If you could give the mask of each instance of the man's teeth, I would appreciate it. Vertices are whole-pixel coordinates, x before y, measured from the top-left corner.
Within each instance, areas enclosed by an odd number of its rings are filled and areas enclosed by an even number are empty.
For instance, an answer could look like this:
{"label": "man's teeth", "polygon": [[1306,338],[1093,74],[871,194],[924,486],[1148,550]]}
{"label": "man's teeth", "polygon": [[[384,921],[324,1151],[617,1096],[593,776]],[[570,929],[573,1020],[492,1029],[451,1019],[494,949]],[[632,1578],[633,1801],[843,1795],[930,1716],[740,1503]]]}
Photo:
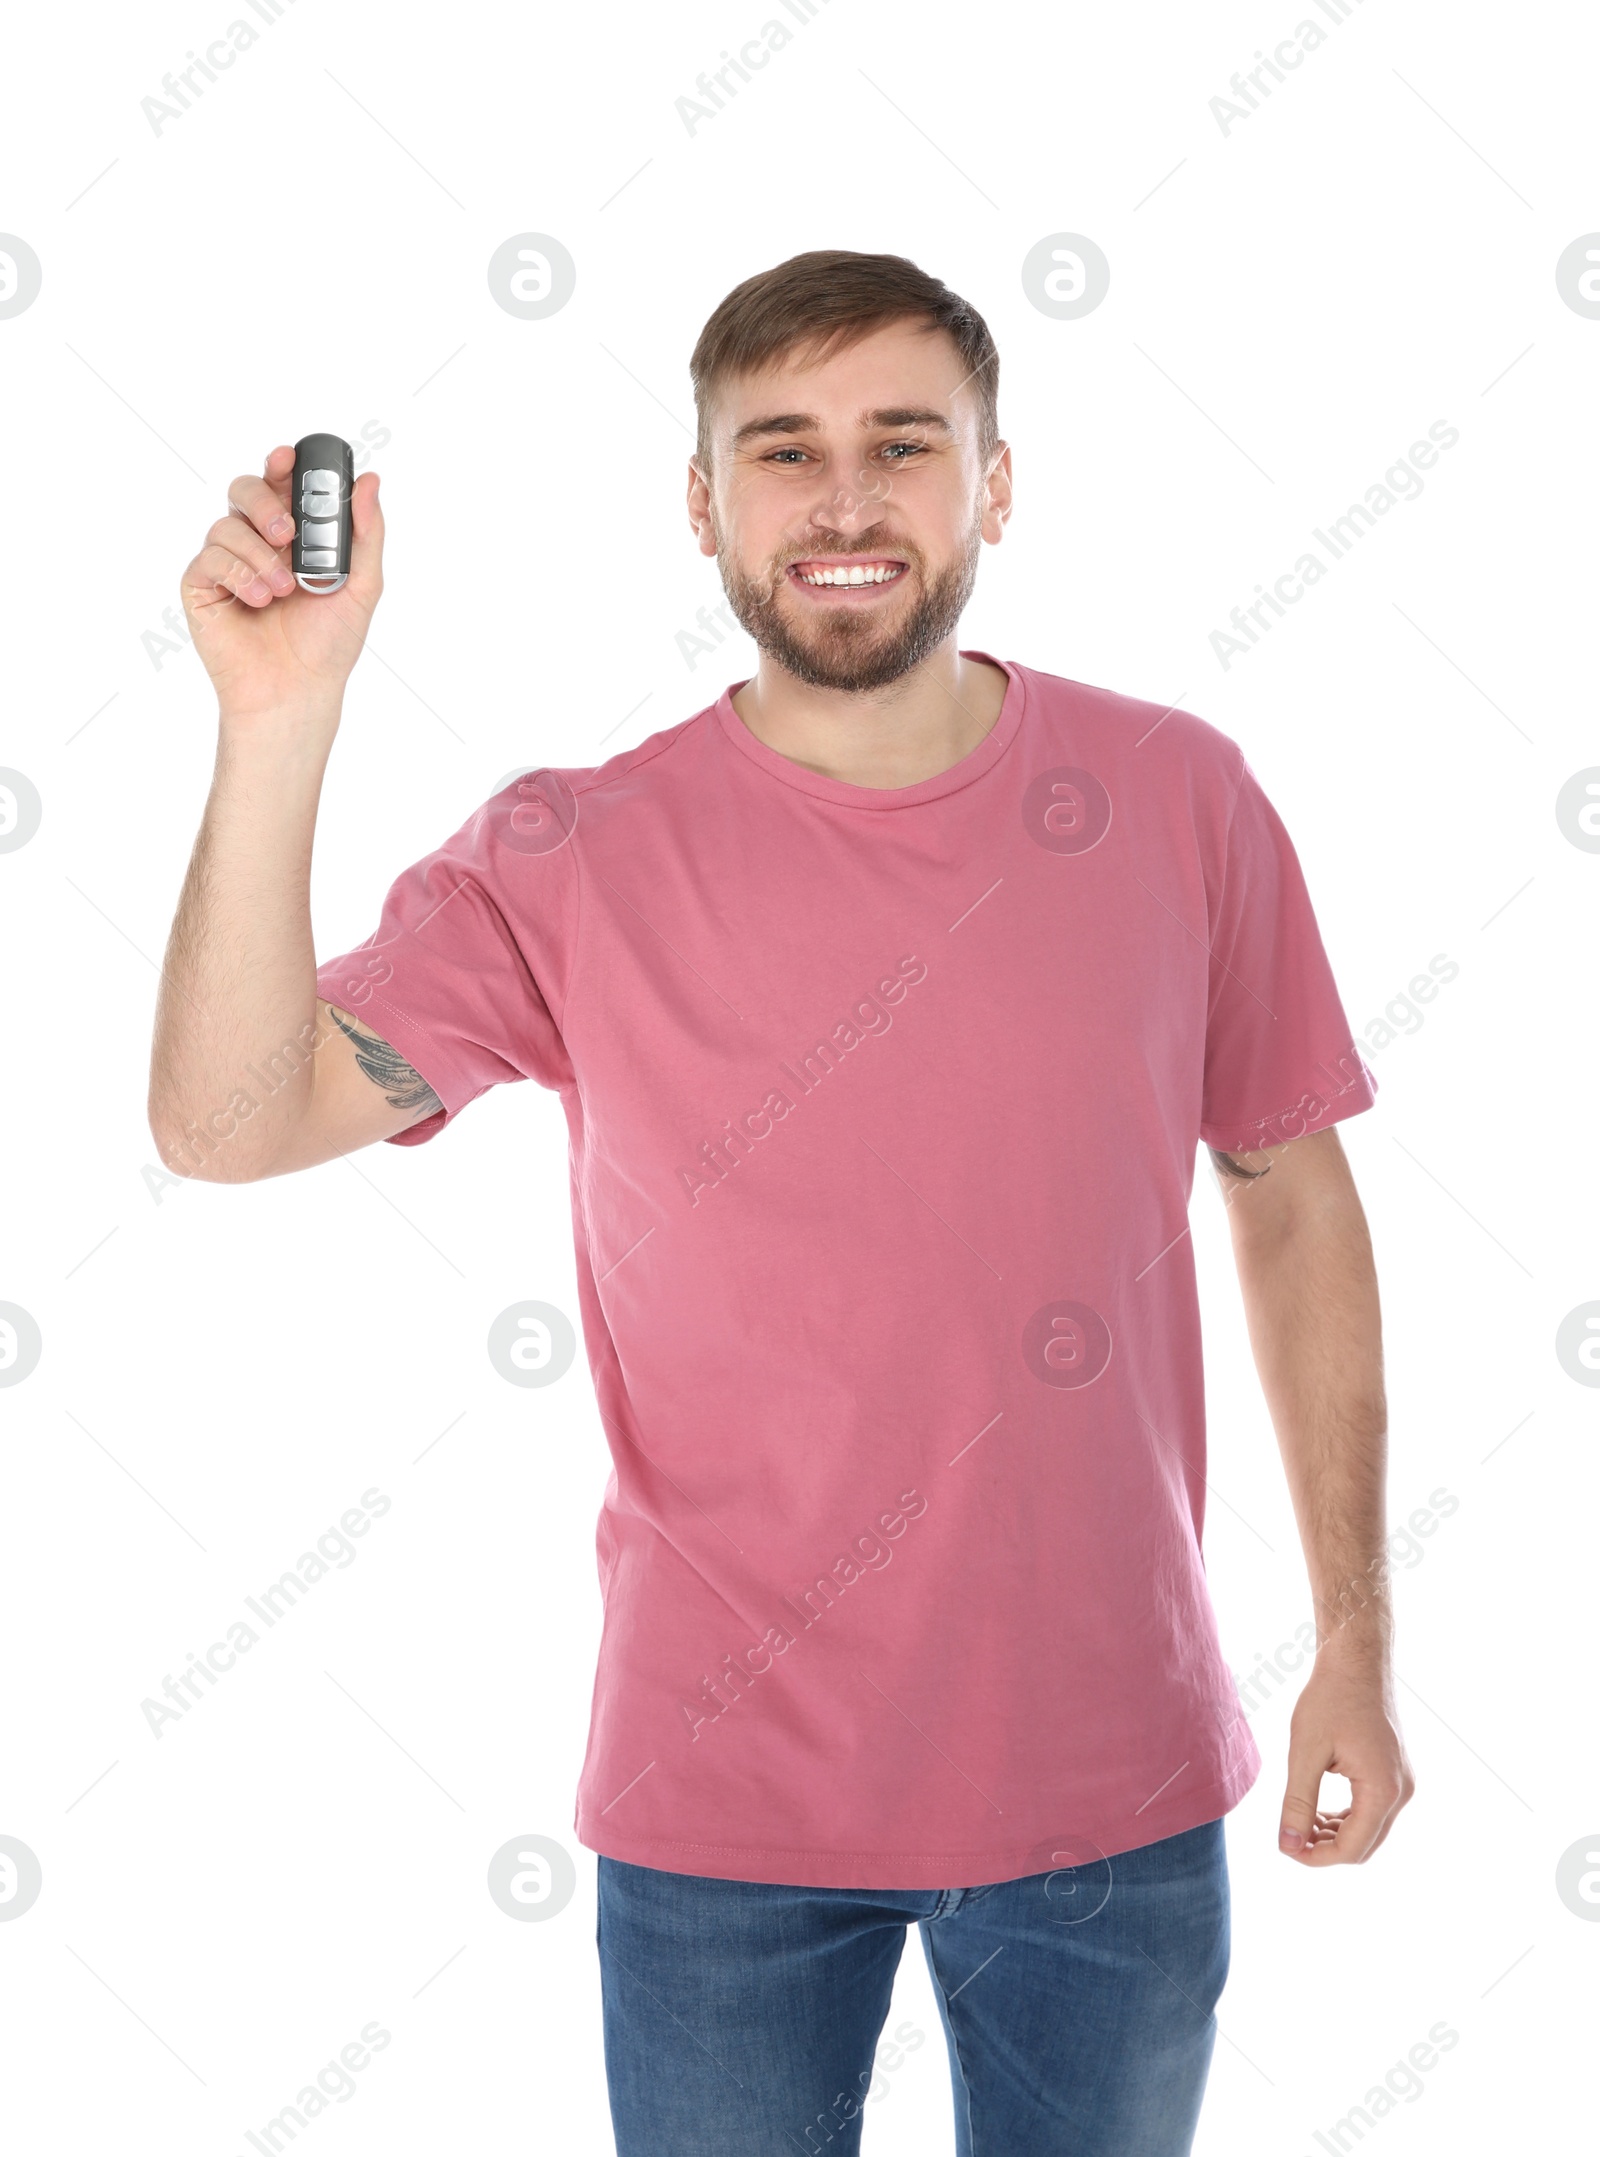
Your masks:
{"label": "man's teeth", "polygon": [[800,580],[813,585],[857,585],[890,581],[902,574],[903,564],[864,567],[858,564],[847,567],[803,569],[797,572]]}

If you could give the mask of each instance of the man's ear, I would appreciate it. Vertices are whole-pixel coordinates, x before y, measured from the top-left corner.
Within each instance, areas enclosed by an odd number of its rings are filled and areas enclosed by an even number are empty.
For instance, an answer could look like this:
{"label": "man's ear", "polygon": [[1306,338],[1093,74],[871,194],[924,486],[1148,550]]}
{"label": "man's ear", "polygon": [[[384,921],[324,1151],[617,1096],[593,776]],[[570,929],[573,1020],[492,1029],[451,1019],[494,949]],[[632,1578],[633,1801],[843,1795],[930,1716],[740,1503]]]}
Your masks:
{"label": "man's ear", "polygon": [[702,471],[695,456],[689,460],[686,504],[690,523],[698,540],[700,551],[708,557],[715,556],[717,550],[711,510],[710,477]]}
{"label": "man's ear", "polygon": [[992,544],[998,542],[1013,508],[1013,493],[1010,444],[1002,442],[997,445],[998,452],[984,481],[984,503],[981,527],[983,539]]}

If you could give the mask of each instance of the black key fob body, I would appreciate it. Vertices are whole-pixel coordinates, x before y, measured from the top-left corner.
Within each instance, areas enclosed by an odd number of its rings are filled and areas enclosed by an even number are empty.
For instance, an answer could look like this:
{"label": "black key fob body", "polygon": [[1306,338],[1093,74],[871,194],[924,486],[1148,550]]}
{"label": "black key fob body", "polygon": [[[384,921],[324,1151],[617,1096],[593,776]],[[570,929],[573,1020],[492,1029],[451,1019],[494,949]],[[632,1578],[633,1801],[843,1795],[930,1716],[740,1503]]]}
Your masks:
{"label": "black key fob body", "polygon": [[292,567],[300,588],[319,595],[335,591],[345,582],[350,569],[352,533],[351,500],[354,478],[351,444],[332,434],[314,433],[295,444],[291,510],[296,522],[292,545]]}

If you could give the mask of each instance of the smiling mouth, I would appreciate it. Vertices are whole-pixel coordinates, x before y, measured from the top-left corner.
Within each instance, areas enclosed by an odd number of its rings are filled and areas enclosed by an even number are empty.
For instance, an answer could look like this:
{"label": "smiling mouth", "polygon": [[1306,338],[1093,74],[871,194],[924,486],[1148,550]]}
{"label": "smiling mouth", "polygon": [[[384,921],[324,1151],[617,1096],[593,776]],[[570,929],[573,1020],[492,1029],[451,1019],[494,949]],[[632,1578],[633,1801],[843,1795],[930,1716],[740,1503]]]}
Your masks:
{"label": "smiling mouth", "polygon": [[832,596],[843,593],[858,594],[876,593],[903,580],[909,566],[897,557],[867,558],[856,557],[847,559],[812,558],[790,564],[786,572],[789,581],[810,592]]}

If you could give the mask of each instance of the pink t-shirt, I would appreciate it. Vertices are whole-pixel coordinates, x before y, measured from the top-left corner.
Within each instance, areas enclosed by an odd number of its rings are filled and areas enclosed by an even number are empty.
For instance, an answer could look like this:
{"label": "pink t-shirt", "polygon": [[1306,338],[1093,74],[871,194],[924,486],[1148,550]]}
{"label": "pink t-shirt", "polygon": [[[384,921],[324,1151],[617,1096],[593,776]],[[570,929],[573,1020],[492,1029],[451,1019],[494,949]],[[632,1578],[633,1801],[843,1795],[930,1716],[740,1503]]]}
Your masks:
{"label": "pink t-shirt", "polygon": [[612,1465],[596,1533],[605,1622],[574,1828],[590,1850],[687,1874],[810,1885],[930,1888],[996,1882],[1146,1844],[1224,1814],[1250,1789],[1261,1763],[1220,1651],[1202,1557],[1205,1433],[1200,1330],[1187,1208],[1200,1142],[1237,1151],[1321,1128],[1372,1105],[1376,1088],[1351,1037],[1291,841],[1236,744],[1197,717],[1012,664],[1000,719],[969,755],[930,780],[880,791],[815,774],[758,742],[724,695],[693,717],[590,770],[549,771],[506,787],[393,884],[372,937],[318,969],[319,993],[384,1037],[429,1080],[446,1107],[396,1140],[426,1141],[490,1085],[526,1077],[560,1091],[568,1122],[581,1317]]}

